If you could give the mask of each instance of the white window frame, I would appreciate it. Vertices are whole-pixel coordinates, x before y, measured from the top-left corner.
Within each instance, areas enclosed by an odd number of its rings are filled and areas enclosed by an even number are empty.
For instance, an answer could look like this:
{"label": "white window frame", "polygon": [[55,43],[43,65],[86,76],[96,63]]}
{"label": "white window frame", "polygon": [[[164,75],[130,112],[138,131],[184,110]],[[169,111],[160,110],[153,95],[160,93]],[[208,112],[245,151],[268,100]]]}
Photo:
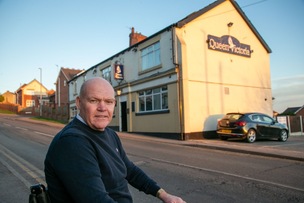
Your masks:
{"label": "white window frame", "polygon": [[161,65],[161,58],[160,47],[160,43],[159,41],[147,47],[142,49],[141,52],[141,65],[142,71],[144,71],[157,66],[160,65]]}
{"label": "white window frame", "polygon": [[26,107],[31,107],[35,106],[35,100],[26,100]]}
{"label": "white window frame", "polygon": [[111,75],[112,71],[111,66],[109,66],[103,69],[101,69],[101,77],[105,79],[109,82],[111,83]]}
{"label": "white window frame", "polygon": [[168,110],[168,90],[167,86],[163,86],[155,88],[146,90],[145,90],[138,92],[138,96],[139,110],[140,113],[147,112],[155,112],[159,111]]}

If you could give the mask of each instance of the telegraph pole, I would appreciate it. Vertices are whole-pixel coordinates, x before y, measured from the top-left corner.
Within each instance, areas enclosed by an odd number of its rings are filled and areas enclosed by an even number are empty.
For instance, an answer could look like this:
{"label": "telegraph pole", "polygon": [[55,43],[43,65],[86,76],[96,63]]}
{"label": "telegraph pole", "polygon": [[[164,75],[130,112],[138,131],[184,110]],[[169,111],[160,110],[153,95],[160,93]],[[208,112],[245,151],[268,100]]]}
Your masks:
{"label": "telegraph pole", "polygon": [[40,69],[40,103],[39,101],[40,105],[40,117],[42,117],[42,68],[38,68]]}

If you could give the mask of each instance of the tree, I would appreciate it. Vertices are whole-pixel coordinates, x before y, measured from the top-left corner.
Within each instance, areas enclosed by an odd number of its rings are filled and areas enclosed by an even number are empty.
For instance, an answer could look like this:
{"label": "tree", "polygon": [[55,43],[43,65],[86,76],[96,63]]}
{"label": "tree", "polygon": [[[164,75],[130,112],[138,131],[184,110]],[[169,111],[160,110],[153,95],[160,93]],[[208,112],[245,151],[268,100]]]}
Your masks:
{"label": "tree", "polygon": [[0,95],[0,102],[3,102],[5,98],[4,99],[3,95]]}

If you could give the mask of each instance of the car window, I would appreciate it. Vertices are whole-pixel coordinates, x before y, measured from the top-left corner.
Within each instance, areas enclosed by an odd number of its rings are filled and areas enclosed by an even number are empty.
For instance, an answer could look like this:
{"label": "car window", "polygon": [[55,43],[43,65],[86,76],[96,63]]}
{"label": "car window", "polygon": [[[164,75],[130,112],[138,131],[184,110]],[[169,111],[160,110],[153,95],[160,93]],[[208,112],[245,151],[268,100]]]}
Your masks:
{"label": "car window", "polygon": [[262,120],[262,118],[258,115],[252,115],[252,120],[256,122],[261,122]]}
{"label": "car window", "polygon": [[264,122],[269,123],[269,124],[273,122],[273,119],[269,117],[265,116],[261,116],[263,121]]}
{"label": "car window", "polygon": [[231,120],[237,120],[244,115],[240,114],[228,114],[223,118]]}

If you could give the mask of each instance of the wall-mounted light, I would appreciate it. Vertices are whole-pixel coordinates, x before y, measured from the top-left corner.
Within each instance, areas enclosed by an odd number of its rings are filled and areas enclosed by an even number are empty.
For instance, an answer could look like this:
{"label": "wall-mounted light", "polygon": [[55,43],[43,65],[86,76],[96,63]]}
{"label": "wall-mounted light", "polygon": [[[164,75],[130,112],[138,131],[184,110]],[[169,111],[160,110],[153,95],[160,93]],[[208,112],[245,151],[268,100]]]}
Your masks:
{"label": "wall-mounted light", "polygon": [[227,25],[228,27],[232,27],[233,26],[233,22],[229,22]]}
{"label": "wall-mounted light", "polygon": [[122,90],[121,89],[117,89],[116,92],[117,95],[120,96],[122,92]]}

